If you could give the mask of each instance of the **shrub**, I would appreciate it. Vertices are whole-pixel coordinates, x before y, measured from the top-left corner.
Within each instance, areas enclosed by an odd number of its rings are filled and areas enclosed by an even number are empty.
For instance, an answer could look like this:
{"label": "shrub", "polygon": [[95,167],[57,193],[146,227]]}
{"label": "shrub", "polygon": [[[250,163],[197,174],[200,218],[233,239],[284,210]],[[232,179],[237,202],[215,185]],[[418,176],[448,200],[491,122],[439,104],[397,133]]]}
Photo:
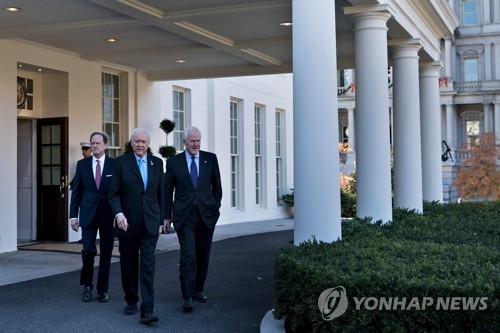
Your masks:
{"label": "shrub", "polygon": [[[499,220],[500,202],[445,205],[425,202],[426,213],[422,215],[408,210],[394,211],[394,222],[384,225],[371,223],[369,219],[356,219],[342,222],[343,240],[333,243],[310,241],[295,247],[287,247],[279,250],[276,259],[275,288],[276,297],[275,318],[287,317],[286,324],[289,329],[299,332],[497,332],[500,328],[500,281]],[[375,310],[369,311],[362,307],[358,311],[353,301],[355,297],[392,297],[407,299],[429,297],[435,300],[439,297],[487,297],[487,308],[482,310],[443,311],[431,306],[423,310]],[[349,304],[345,313],[332,321],[324,321],[318,308],[318,297],[324,290],[342,285],[347,291]]]}

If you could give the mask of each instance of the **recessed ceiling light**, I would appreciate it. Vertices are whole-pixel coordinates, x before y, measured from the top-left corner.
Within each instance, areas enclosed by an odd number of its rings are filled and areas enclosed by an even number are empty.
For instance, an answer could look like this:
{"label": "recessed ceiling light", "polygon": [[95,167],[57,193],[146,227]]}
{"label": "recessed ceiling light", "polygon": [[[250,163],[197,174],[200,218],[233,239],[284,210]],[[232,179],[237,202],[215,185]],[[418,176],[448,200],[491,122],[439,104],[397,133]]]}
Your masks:
{"label": "recessed ceiling light", "polygon": [[105,39],[105,41],[112,43],[117,42],[117,39],[112,37],[110,38]]}
{"label": "recessed ceiling light", "polygon": [[21,68],[23,67],[23,64],[18,64],[18,67]]}
{"label": "recessed ceiling light", "polygon": [[281,23],[278,25],[283,26],[289,27],[287,26],[292,26],[292,22],[290,21],[286,21],[284,22],[279,22]]}
{"label": "recessed ceiling light", "polygon": [[178,63],[185,63],[188,61],[184,59],[179,59],[175,61]]}
{"label": "recessed ceiling light", "polygon": [[42,68],[38,68],[37,70],[38,72],[42,72],[44,70]]}
{"label": "recessed ceiling light", "polygon": [[5,11],[12,12],[16,12],[21,10],[21,8],[17,7],[3,7],[4,12]]}

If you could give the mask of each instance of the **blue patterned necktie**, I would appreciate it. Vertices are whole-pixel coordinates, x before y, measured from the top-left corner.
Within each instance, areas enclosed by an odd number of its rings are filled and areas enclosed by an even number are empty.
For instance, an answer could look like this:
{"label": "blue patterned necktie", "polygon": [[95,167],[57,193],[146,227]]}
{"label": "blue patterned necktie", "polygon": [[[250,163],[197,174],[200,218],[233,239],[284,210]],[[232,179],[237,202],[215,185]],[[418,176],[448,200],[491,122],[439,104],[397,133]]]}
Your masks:
{"label": "blue patterned necktie", "polygon": [[138,164],[139,168],[143,181],[144,186],[144,190],[146,190],[147,178],[145,170],[143,161],[142,159],[138,159]]}
{"label": "blue patterned necktie", "polygon": [[197,187],[198,175],[198,173],[195,161],[195,156],[191,156],[192,160],[190,167],[190,176],[192,181],[195,188]]}

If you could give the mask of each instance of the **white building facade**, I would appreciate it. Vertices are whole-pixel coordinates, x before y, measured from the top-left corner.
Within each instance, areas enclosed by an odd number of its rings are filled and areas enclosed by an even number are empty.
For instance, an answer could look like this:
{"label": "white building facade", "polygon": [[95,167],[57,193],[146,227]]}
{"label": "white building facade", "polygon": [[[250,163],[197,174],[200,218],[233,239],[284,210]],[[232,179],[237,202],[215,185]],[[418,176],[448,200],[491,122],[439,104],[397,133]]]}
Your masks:
{"label": "white building facade", "polygon": [[[314,2],[294,0],[278,4],[291,7],[293,26],[293,85],[290,75],[275,75],[268,77],[220,79],[211,71],[203,81],[167,81],[154,79],[145,71],[111,63],[85,59],[74,53],[20,40],[15,37],[29,34],[29,30],[3,31],[5,38],[0,40],[0,99],[1,109],[0,136],[8,144],[16,162],[0,164],[1,186],[0,193],[0,252],[16,251],[18,240],[39,240],[70,241],[79,239],[79,235],[69,229],[67,217],[68,199],[72,193],[67,189],[76,162],[81,156],[79,143],[87,139],[91,132],[103,129],[110,137],[110,154],[117,154],[134,127],[144,127],[152,132],[152,151],[165,144],[166,136],[157,126],[162,119],[170,118],[182,126],[196,125],[203,131],[203,148],[218,154],[223,174],[224,196],[220,224],[283,217],[287,214],[277,199],[293,187],[295,194],[295,244],[314,238],[321,241],[335,241],[341,237],[338,148],[336,139],[339,135],[339,108],[346,107],[350,140],[355,139],[357,182],[357,215],[384,221],[392,221],[391,154],[391,139],[394,145],[395,185],[395,206],[420,210],[424,199],[442,200],[442,188],[435,189],[436,178],[442,183],[440,152],[441,111],[438,80],[440,76],[443,38],[452,38],[457,22],[449,2],[444,0],[380,1],[376,0],[342,1],[319,0]],[[338,100],[337,69],[353,67],[356,71],[354,102]],[[263,54],[248,48],[234,50],[239,44],[218,38],[226,52],[259,55],[260,63],[270,66]],[[241,75],[260,74],[267,68],[252,71],[241,65]],[[388,69],[391,65],[394,71],[391,95],[388,88]],[[200,16],[190,10],[179,13],[193,20]],[[179,144],[175,131],[168,138],[168,144]],[[237,11],[247,7],[222,7],[218,10]],[[267,40],[287,44],[290,40]],[[183,23],[178,28],[194,26]],[[17,79],[17,95],[13,83]],[[245,45],[255,42],[248,38]]]}
{"label": "white building facade", "polygon": [[[390,141],[394,149],[395,178],[394,191],[396,206],[422,209],[418,203],[421,197],[428,201],[457,202],[458,198],[452,183],[461,159],[467,155],[467,149],[482,133],[491,132],[495,133],[498,143],[500,139],[500,1],[466,0],[449,2],[460,23],[453,35],[442,39],[441,61],[426,66],[418,65],[418,72],[413,72],[420,77],[420,84],[402,88],[398,81],[411,84],[412,80],[408,71],[402,74],[400,66],[412,66],[411,61],[417,61],[416,51],[389,48],[389,68],[387,74],[387,84],[389,96],[388,118],[390,122]],[[348,144],[350,150],[344,172],[353,171],[356,158],[356,71],[352,69],[341,69],[338,74],[339,116],[339,142]],[[403,196],[412,197],[403,191],[418,192],[421,187],[423,192],[415,196],[416,202],[397,201]],[[421,158],[433,162],[423,163],[412,155],[421,150]],[[439,113],[433,112],[436,108],[436,93],[439,93]],[[419,122],[422,134],[421,138],[414,132]],[[442,158],[438,158],[438,151],[443,155],[449,146],[451,152]],[[439,92],[429,90],[437,81],[439,86]],[[408,170],[413,176],[403,179]],[[401,89],[405,89],[403,93],[397,94]],[[438,171],[442,165],[442,174]],[[416,70],[416,63],[412,68]],[[424,186],[419,184],[425,182]]]}

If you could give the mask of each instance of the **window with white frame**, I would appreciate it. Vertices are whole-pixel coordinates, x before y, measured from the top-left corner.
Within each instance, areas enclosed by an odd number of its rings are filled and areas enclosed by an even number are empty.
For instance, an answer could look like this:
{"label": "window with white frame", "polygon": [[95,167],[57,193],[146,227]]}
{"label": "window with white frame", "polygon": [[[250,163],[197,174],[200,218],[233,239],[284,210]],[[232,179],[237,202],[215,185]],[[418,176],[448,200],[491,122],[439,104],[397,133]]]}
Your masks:
{"label": "window with white frame", "polygon": [[477,111],[468,111],[461,114],[462,122],[462,128],[463,138],[465,138],[465,143],[468,148],[477,143],[479,139],[481,133],[482,119],[482,113]]}
{"label": "window with white frame", "polygon": [[469,82],[479,81],[479,62],[476,54],[476,57],[473,57],[469,56],[464,59],[464,81]]}
{"label": "window with white frame", "polygon": [[122,103],[123,97],[121,91],[121,79],[120,74],[109,72],[102,72],[102,129],[108,138],[108,145],[107,152],[109,156],[114,157],[118,156],[120,153],[122,148],[121,137],[121,123]]}
{"label": "window with white frame", "polygon": [[177,151],[181,151],[184,149],[183,140],[183,132],[186,127],[186,121],[189,103],[188,99],[189,97],[189,90],[185,89],[174,87],[173,92],[173,120],[175,123],[175,127],[173,131],[173,135],[174,141],[173,145]]}
{"label": "window with white frame", "polygon": [[261,105],[255,105],[254,110],[254,129],[255,151],[255,202],[257,206],[263,206],[263,157],[264,123],[263,125],[264,117],[264,112],[265,108]]}
{"label": "window with white frame", "polygon": [[239,181],[240,176],[239,169],[240,158],[239,145],[239,100],[231,100],[230,103],[230,176],[230,207],[234,209],[239,209],[239,192],[240,188]]}
{"label": "window with white frame", "polygon": [[477,17],[477,13],[476,0],[464,0],[463,3],[463,24],[464,26],[477,25],[478,20]]}
{"label": "window with white frame", "polygon": [[275,128],[276,160],[276,201],[279,202],[282,195],[286,193],[284,186],[285,186],[284,173],[284,155],[283,157],[284,149],[284,131],[285,127],[284,120],[284,110],[277,109],[275,113]]}

